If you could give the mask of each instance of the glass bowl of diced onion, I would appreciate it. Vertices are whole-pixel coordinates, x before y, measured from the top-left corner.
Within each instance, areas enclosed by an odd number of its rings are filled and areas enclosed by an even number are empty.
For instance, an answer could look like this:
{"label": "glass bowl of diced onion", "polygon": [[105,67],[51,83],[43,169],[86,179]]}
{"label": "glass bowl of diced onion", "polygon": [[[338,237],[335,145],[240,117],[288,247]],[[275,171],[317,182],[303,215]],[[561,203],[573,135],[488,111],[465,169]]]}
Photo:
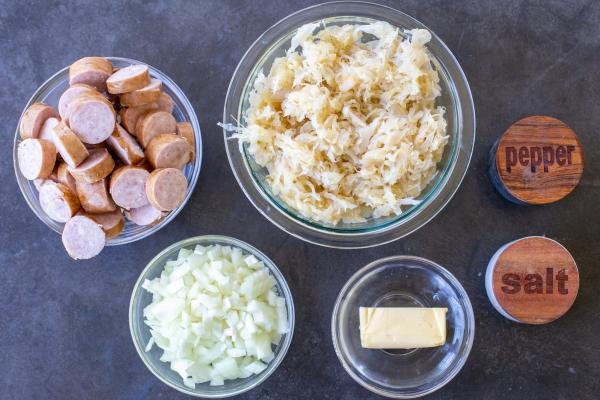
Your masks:
{"label": "glass bowl of diced onion", "polygon": [[[360,1],[334,1],[308,7],[285,17],[267,30],[249,47],[236,68],[229,85],[223,113],[223,127],[226,150],[232,171],[247,198],[271,222],[288,233],[305,241],[324,246],[339,248],[365,248],[391,242],[414,232],[435,217],[446,205],[457,190],[468,168],[475,140],[475,114],[474,105],[468,82],[458,62],[450,50],[434,32],[412,17],[388,6]],[[270,187],[267,168],[260,166],[249,151],[246,143],[234,137],[233,133],[247,125],[247,114],[254,85],[261,73],[268,74],[275,60],[285,55],[300,28],[309,24],[318,24],[317,32],[325,27],[334,26],[371,24],[377,21],[384,21],[399,29],[399,34],[404,37],[409,29],[427,29],[432,37],[426,48],[430,56],[433,69],[439,73],[441,95],[436,101],[436,106],[444,107],[446,111],[448,141],[441,159],[437,164],[437,172],[420,194],[414,198],[409,199],[401,214],[367,218],[364,222],[339,222],[333,225],[307,217],[284,201]]]}
{"label": "glass bowl of diced onion", "polygon": [[[257,386],[268,378],[283,361],[292,340],[295,315],[292,294],[281,272],[269,258],[251,245],[233,238],[222,236],[199,236],[180,241],[163,250],[148,263],[135,284],[130,302],[129,317],[130,330],[136,350],[147,368],[162,382],[179,391],[193,396],[207,398],[220,398],[232,396],[245,392]],[[151,281],[162,284],[165,279],[175,280],[175,273],[183,258],[193,269],[192,260],[210,259],[218,262],[222,267],[222,260],[227,254],[231,255],[232,268],[236,269],[242,274],[248,274],[248,267],[254,265],[266,268],[272,287],[270,296],[281,301],[286,317],[283,329],[287,332],[277,336],[270,344],[271,355],[265,359],[250,361],[250,357],[240,356],[238,348],[224,350],[192,345],[193,350],[185,346],[179,346],[180,355],[168,354],[164,351],[164,342],[160,347],[155,340],[158,336],[152,333],[147,323],[149,318],[147,309],[149,305],[156,304],[156,293],[148,290],[152,287]],[[222,355],[217,359],[223,365],[229,365],[226,372],[237,378],[224,378],[215,367],[216,363],[209,363],[212,370],[204,370],[209,376],[200,371],[202,383],[195,383],[191,377],[184,380],[183,376],[174,370],[189,368],[190,360],[201,364],[200,359],[209,352],[220,351]],[[174,341],[182,340],[183,324],[190,326],[190,335],[203,329],[202,335],[213,334],[213,327],[209,332],[200,322],[207,322],[204,314],[200,319],[190,310],[191,321],[178,317],[174,320],[177,326],[172,327],[180,334],[170,339]],[[211,289],[208,284],[201,289],[204,302],[213,301],[207,295]],[[216,271],[202,270],[216,280],[223,277]],[[222,292],[220,305],[233,296]],[[248,288],[240,288],[243,298],[249,299]],[[252,313],[254,321],[260,330],[259,317]],[[195,269],[193,273],[197,283],[202,280]],[[169,304],[162,311],[167,313],[173,306]],[[247,324],[238,324],[242,333]],[[172,300],[165,295],[158,300]],[[183,280],[188,287],[191,283],[184,277]],[[179,358],[174,365],[172,357]],[[162,361],[171,357],[171,362]],[[192,296],[188,290],[186,296]],[[255,284],[260,287],[260,281]]]}

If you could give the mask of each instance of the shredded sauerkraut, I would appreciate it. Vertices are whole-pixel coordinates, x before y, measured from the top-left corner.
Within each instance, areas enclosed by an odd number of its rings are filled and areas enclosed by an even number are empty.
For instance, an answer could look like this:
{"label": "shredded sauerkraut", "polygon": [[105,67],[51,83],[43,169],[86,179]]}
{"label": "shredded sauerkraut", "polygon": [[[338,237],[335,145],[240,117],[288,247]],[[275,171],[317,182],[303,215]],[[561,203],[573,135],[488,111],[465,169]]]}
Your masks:
{"label": "shredded sauerkraut", "polygon": [[432,37],[427,30],[410,30],[404,38],[396,28],[385,22],[377,22],[369,25],[327,26],[313,34],[320,24],[311,24],[301,27],[291,42],[291,47],[285,56],[275,59],[267,76],[261,73],[256,79],[250,96],[245,125],[235,136],[240,139],[256,162],[268,170],[267,180],[273,194],[306,218],[330,224],[363,222],[367,219],[401,214],[403,206],[419,203],[415,199],[433,178],[447,142],[445,112],[443,107],[435,106],[435,100],[441,93],[438,74],[432,67],[425,45]]}

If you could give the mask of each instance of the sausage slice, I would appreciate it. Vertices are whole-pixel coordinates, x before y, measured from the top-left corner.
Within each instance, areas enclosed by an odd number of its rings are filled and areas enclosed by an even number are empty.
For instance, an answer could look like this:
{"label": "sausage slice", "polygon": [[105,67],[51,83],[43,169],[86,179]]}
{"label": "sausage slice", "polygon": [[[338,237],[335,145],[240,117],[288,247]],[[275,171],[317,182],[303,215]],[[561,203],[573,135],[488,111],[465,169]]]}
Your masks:
{"label": "sausage slice", "polygon": [[111,212],[105,213],[94,214],[90,213],[85,215],[90,218],[100,225],[105,233],[107,238],[118,236],[122,231],[125,224],[125,220],[120,210],[116,210]]}
{"label": "sausage slice", "polygon": [[76,134],[63,122],[59,122],[53,129],[53,142],[58,152],[66,163],[71,167],[76,167],[84,161],[88,157],[89,153],[87,149]]}
{"label": "sausage slice", "polygon": [[190,147],[190,162],[194,163],[195,157],[195,136],[193,128],[191,122],[178,122],[177,125],[177,134],[182,137],[186,139]]}
{"label": "sausage slice", "polygon": [[39,189],[39,202],[42,209],[50,218],[58,222],[65,223],[79,211],[80,207],[80,203],[78,197],[70,188],[63,184],[50,181],[46,181]]}
{"label": "sausage slice", "polygon": [[170,211],[175,209],[182,204],[187,194],[187,179],[179,169],[173,168],[156,169],[151,173],[147,180],[146,189],[147,198],[152,205],[159,210],[164,211]]}
{"label": "sausage slice", "polygon": [[49,181],[48,179],[40,178],[33,180],[33,183],[39,193],[39,191],[44,184]]}
{"label": "sausage slice", "polygon": [[62,183],[58,178],[58,172],[59,166],[54,165],[56,166],[55,167],[50,175],[46,178],[39,178],[32,181],[34,185],[38,191],[38,193],[41,187],[41,186],[47,182],[57,182]]}
{"label": "sausage slice", "polygon": [[115,94],[120,94],[130,92],[141,89],[150,84],[150,78],[148,66],[139,64],[121,68],[113,73],[106,81],[107,89],[108,93]]}
{"label": "sausage slice", "polygon": [[106,79],[112,74],[113,68],[111,62],[105,58],[101,57],[85,57],[74,62],[69,68],[69,85],[82,84],[86,84],[96,88],[100,91],[104,91],[106,88]]}
{"label": "sausage slice", "polygon": [[124,93],[120,95],[120,105],[127,107],[135,107],[152,102],[155,102],[159,100],[161,95],[162,82],[157,79],[151,79],[150,84],[142,88],[128,93]]}
{"label": "sausage slice", "polygon": [[136,107],[132,107],[126,108],[121,109],[119,113],[121,119],[121,123],[124,128],[130,133],[134,133],[137,121],[142,115],[149,111],[158,109],[158,104],[153,102]]}
{"label": "sausage slice", "polygon": [[135,139],[120,125],[116,124],[115,129],[110,137],[106,140],[106,144],[119,159],[124,163],[128,165],[133,165],[142,162],[144,158],[144,153],[143,151]]}
{"label": "sausage slice", "polygon": [[78,135],[82,142],[90,144],[96,144],[104,141],[111,135],[114,129],[116,121],[116,115],[111,103],[101,96],[80,96],[69,108],[68,115],[69,127]]}
{"label": "sausage slice", "polygon": [[102,213],[115,211],[117,208],[110,196],[107,187],[107,181],[104,179],[94,183],[88,183],[84,181],[76,181],[76,185],[77,195],[84,210],[89,213]]}
{"label": "sausage slice", "polygon": [[174,102],[171,96],[165,92],[161,92],[160,98],[159,98],[157,102],[158,104],[158,108],[161,110],[169,113],[172,114],[174,109]]}
{"label": "sausage slice", "polygon": [[56,148],[50,141],[42,139],[37,139],[29,138],[20,142],[17,149],[18,164],[22,174],[26,179],[31,180],[49,177],[53,171],[56,160]]}
{"label": "sausage slice", "polygon": [[164,213],[156,208],[150,204],[147,204],[141,207],[135,208],[125,211],[125,215],[129,220],[138,225],[142,226],[153,225],[159,222],[164,217]]}
{"label": "sausage slice", "polygon": [[65,120],[68,113],[68,109],[77,98],[84,95],[94,95],[99,94],[95,88],[87,84],[79,83],[71,86],[64,91],[59,100],[58,107],[58,111],[61,118]]}
{"label": "sausage slice", "polygon": [[155,110],[153,111],[149,111],[139,118],[136,124],[135,134],[142,147],[146,148],[151,140],[156,136],[160,134],[175,134],[177,128],[175,119],[172,114],[164,111]]}
{"label": "sausage slice", "polygon": [[115,166],[114,160],[105,148],[94,149],[89,150],[89,156],[79,166],[75,167],[69,166],[68,170],[76,180],[82,180],[91,183],[99,181],[108,176],[113,170]]}
{"label": "sausage slice", "polygon": [[63,184],[70,188],[73,193],[77,193],[76,184],[75,180],[68,170],[68,166],[64,161],[58,164],[56,171],[56,181]]}
{"label": "sausage slice", "polygon": [[65,223],[62,235],[62,242],[70,257],[77,259],[88,259],[98,255],[105,246],[106,236],[100,225],[90,218],[83,215],[76,215]]}
{"label": "sausage slice", "polygon": [[[74,106],[81,102],[88,100],[94,100],[101,101],[112,107],[114,111],[113,105],[109,99],[104,95],[94,90],[93,92],[82,93],[78,96],[74,98],[67,108],[63,119],[69,126],[69,118],[71,113],[74,109]],[[115,117],[117,112],[115,112]]]}
{"label": "sausage slice", "polygon": [[190,161],[190,146],[185,138],[177,135],[169,134],[159,134],[151,140],[146,149],[146,155],[149,162],[156,168],[174,168],[181,169]]}
{"label": "sausage slice", "polygon": [[128,166],[123,166],[115,171],[111,176],[110,183],[110,193],[114,202],[119,206],[128,210],[134,208],[140,207],[148,203],[145,189],[147,180],[150,175],[148,171],[140,167]]}
{"label": "sausage slice", "polygon": [[25,111],[21,117],[19,128],[20,137],[23,139],[32,138],[37,138],[44,122],[51,117],[56,118],[59,116],[55,110],[51,106],[41,103],[34,103]]}
{"label": "sausage slice", "polygon": [[56,146],[55,140],[54,129],[60,122],[59,118],[51,117],[45,121],[40,130],[38,138],[41,139],[47,140],[51,142]]}

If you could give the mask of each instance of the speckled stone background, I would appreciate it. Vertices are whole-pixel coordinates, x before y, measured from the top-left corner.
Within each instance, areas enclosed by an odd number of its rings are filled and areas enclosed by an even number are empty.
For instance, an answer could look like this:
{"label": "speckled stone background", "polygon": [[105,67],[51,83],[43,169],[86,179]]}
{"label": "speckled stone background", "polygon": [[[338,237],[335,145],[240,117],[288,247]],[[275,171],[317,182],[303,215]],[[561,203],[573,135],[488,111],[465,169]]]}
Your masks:
{"label": "speckled stone background", "polygon": [[[469,360],[456,378],[428,399],[600,399],[600,303],[600,242],[600,134],[600,1],[412,1],[385,2],[413,16],[435,31],[457,56],[471,84],[477,112],[477,140],[471,167],[458,193],[439,216],[412,236],[378,248],[350,251],[328,249],[304,243],[275,228],[253,208],[235,182],[226,158],[221,131],[215,124],[220,120],[227,85],[238,60],[256,37],[281,18],[314,2],[310,1],[131,1],[125,2],[0,0],[0,124],[5,139],[0,152],[0,399],[182,399],[187,397],[160,383],[141,363],[130,340],[127,315],[130,292],[139,273],[156,252],[180,239],[201,234],[225,234],[248,241],[269,255],[282,269],[295,296],[297,313],[295,337],[285,361],[271,378],[241,399],[377,399],[345,374],[333,351],[330,330],[331,311],[338,291],[355,270],[378,257],[407,253],[429,258],[447,267],[463,283],[475,307],[476,339]],[[172,77],[189,96],[202,124],[205,147],[203,169],[193,197],[181,214],[166,228],[147,239],[127,246],[109,247],[91,261],[72,262],[63,250],[59,237],[36,219],[20,194],[14,176],[11,154],[13,135],[21,111],[35,89],[54,72],[85,55],[110,55],[130,57],[152,64]],[[485,173],[487,152],[494,141],[514,120],[529,114],[549,114],[564,120],[579,134],[586,151],[586,171],[580,187],[565,200],[547,207],[524,208],[507,203],[493,190]],[[561,242],[573,253],[581,272],[581,290],[572,310],[561,319],[547,326],[526,326],[507,321],[491,307],[484,290],[484,272],[488,259],[501,244],[526,235],[546,235]]]}

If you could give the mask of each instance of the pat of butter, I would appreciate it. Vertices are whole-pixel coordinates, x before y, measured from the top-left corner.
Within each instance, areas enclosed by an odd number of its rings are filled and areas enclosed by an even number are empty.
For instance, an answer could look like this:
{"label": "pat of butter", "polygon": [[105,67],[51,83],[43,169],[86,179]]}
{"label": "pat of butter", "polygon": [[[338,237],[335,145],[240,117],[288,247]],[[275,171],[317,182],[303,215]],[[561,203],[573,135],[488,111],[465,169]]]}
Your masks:
{"label": "pat of butter", "polygon": [[391,349],[404,349],[442,346],[446,340],[446,316],[447,308],[399,308],[387,307],[377,308],[359,307],[360,321],[360,331],[361,347],[366,348]]}

